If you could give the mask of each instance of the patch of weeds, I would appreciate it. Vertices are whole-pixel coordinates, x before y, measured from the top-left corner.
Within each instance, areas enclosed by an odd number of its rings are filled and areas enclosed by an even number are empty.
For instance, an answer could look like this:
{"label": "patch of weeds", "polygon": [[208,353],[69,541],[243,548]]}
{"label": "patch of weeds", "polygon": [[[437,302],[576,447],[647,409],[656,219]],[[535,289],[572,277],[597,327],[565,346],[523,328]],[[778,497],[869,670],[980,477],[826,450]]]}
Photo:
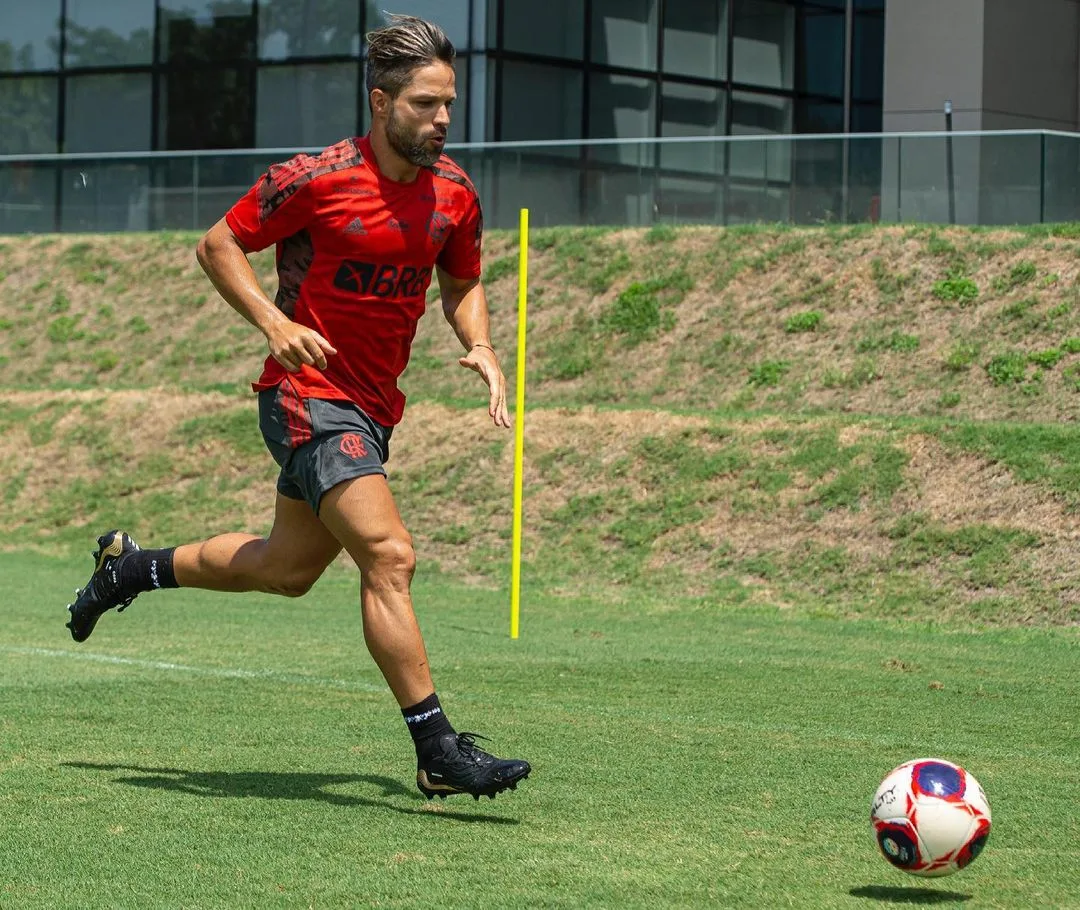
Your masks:
{"label": "patch of weeds", "polygon": [[947,371],[955,373],[965,372],[973,366],[979,354],[980,350],[978,345],[966,342],[956,343],[946,356],[943,365]]}
{"label": "patch of weeds", "polygon": [[952,392],[946,392],[942,393],[937,402],[939,408],[946,409],[951,409],[957,407],[960,403],[962,399],[960,393],[954,391]]}
{"label": "patch of weeds", "polygon": [[822,385],[828,389],[834,389],[841,388],[853,390],[863,387],[880,378],[882,374],[875,359],[870,357],[862,357],[857,360],[850,370],[827,369],[822,377]]}
{"label": "patch of weeds", "polygon": [[70,301],[66,294],[62,291],[57,291],[53,299],[48,308],[48,312],[56,314],[66,313],[70,308]]}
{"label": "patch of weeds", "polygon": [[871,276],[879,292],[880,298],[883,303],[893,303],[900,297],[902,293],[914,280],[914,273],[900,274],[895,274],[889,271],[883,260],[879,257],[875,257],[871,262]]}
{"label": "patch of weeds", "polygon": [[1031,281],[1036,277],[1037,271],[1035,264],[1025,259],[1013,266],[1007,275],[1001,276],[994,281],[992,287],[999,292],[1008,292]]}
{"label": "patch of weeds", "polygon": [[1056,273],[1051,273],[1040,278],[1036,285],[1040,289],[1046,289],[1054,286],[1058,284],[1060,280],[1060,276]]}
{"label": "patch of weeds", "polygon": [[730,355],[741,348],[743,344],[742,338],[727,331],[718,339],[712,342],[699,358],[699,365],[705,369],[716,369],[728,364],[731,360]]}
{"label": "patch of weeds", "polygon": [[1039,305],[1042,301],[1037,297],[1032,296],[1011,303],[1002,309],[1001,314],[1004,319],[1011,321],[1029,320],[1030,315],[1033,309]]}
{"label": "patch of weeds", "polygon": [[81,284],[102,285],[106,283],[108,279],[104,273],[96,271],[90,272],[82,272],[77,275],[75,279],[77,283]]}
{"label": "patch of weeds", "polygon": [[816,311],[807,311],[789,317],[784,324],[785,332],[791,334],[815,332],[819,327],[822,321],[822,316],[820,312]]}
{"label": "patch of weeds", "polygon": [[103,304],[98,307],[97,313],[98,317],[104,320],[111,320],[114,315],[114,310],[112,306],[107,304]]}
{"label": "patch of weeds", "polygon": [[48,279],[43,278],[38,280],[31,288],[33,292],[37,293],[43,290],[48,287],[50,283]]}
{"label": "patch of weeds", "polygon": [[1066,386],[1075,392],[1080,392],[1080,364],[1072,364],[1063,371],[1062,375]]}
{"label": "patch of weeds", "polygon": [[875,353],[885,351],[900,353],[908,353],[918,350],[921,342],[917,336],[906,334],[895,330],[888,335],[872,335],[859,340],[856,344],[855,349],[857,353]]}
{"label": "patch of weeds", "polygon": [[454,545],[460,545],[468,543],[472,536],[472,531],[469,527],[463,526],[448,526],[435,529],[430,535],[431,539],[436,542]]}
{"label": "patch of weeds", "polygon": [[93,355],[93,363],[98,372],[107,372],[113,369],[119,364],[120,360],[119,356],[115,353],[111,351],[99,351]]}
{"label": "patch of weeds", "polygon": [[4,486],[3,495],[3,500],[6,505],[11,505],[19,496],[25,486],[27,477],[26,473],[22,473],[10,477],[8,481]]}
{"label": "patch of weeds", "polygon": [[748,384],[757,387],[764,387],[777,386],[790,369],[791,365],[788,361],[778,360],[765,360],[751,367],[749,373]]}
{"label": "patch of weeds", "polygon": [[648,230],[644,236],[645,243],[652,245],[670,243],[676,239],[677,233],[675,229],[670,225],[662,223],[656,223]]}
{"label": "patch of weeds", "polygon": [[1080,353],[1080,338],[1072,337],[1066,339],[1060,344],[1063,351],[1068,354],[1073,354]]}
{"label": "patch of weeds", "polygon": [[634,282],[621,292],[600,317],[599,324],[602,328],[623,336],[629,345],[634,346],[654,335],[657,330],[666,331],[674,327],[675,317],[669,307],[679,302],[692,285],[692,280],[687,272],[681,269],[668,275],[641,282]]}
{"label": "patch of weeds", "polygon": [[758,272],[765,272],[772,268],[780,259],[801,253],[806,249],[807,241],[804,236],[795,236],[780,243],[750,260],[749,266]]}
{"label": "patch of weeds", "polygon": [[985,366],[986,371],[992,383],[998,386],[1023,383],[1026,379],[1029,362],[1028,356],[1024,353],[1014,351],[995,356]]}
{"label": "patch of weeds", "polygon": [[503,278],[516,273],[518,269],[518,255],[508,255],[492,261],[485,269],[482,280],[484,284],[491,284]]}
{"label": "patch of weeds", "polygon": [[257,420],[251,409],[245,407],[194,418],[184,423],[175,430],[173,436],[187,447],[203,442],[226,443],[242,455],[259,456],[264,452],[264,445],[257,424]]}
{"label": "patch of weeds", "polygon": [[1064,351],[1058,348],[1052,348],[1041,351],[1033,352],[1028,355],[1030,362],[1045,369],[1051,369],[1057,365],[1066,355]]}
{"label": "patch of weeds", "polygon": [[933,286],[933,292],[935,296],[944,301],[967,303],[977,298],[979,293],[978,287],[974,281],[954,271],[946,278],[935,282]]}
{"label": "patch of weeds", "polygon": [[46,330],[46,337],[54,343],[65,343],[82,338],[85,334],[77,329],[82,316],[60,316],[50,322]]}
{"label": "patch of weeds", "polygon": [[127,326],[135,335],[144,334],[150,332],[150,326],[142,315],[137,314],[128,320]]}
{"label": "patch of weeds", "polygon": [[9,319],[0,317],[0,331],[6,331],[11,329],[15,324]]}

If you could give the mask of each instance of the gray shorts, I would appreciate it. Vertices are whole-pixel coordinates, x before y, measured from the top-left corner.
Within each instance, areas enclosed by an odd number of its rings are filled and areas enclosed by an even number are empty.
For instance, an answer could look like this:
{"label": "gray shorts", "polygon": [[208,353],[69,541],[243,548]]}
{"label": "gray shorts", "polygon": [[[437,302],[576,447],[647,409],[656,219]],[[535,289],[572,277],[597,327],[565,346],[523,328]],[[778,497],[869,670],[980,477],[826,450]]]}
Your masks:
{"label": "gray shorts", "polygon": [[276,488],[285,497],[307,501],[317,515],[324,494],[343,481],[372,474],[387,475],[384,466],[389,457],[389,444],[392,428],[377,423],[355,404],[345,400],[325,400],[299,397],[289,382],[284,380],[279,386],[259,392],[259,413],[260,427],[266,446],[281,469]]}

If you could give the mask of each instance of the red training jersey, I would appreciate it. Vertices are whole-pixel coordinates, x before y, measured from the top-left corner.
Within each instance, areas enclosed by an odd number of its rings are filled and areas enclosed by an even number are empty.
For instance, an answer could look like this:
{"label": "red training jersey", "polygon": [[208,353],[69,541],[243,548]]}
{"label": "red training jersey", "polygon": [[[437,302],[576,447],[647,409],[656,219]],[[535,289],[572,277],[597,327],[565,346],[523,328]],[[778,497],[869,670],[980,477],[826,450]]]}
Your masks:
{"label": "red training jersey", "polygon": [[323,371],[305,365],[292,374],[270,356],[254,389],[272,388],[288,377],[299,397],[352,400],[379,423],[390,426],[400,422],[406,400],[396,383],[408,362],[416,326],[425,309],[426,296],[435,264],[458,279],[478,278],[481,268],[482,214],[477,192],[465,172],[444,154],[433,166],[421,168],[416,180],[405,185],[386,178],[379,171],[368,137],[344,140],[316,156],[302,155],[272,167],[226,214],[226,222],[243,245],[254,252],[276,244],[279,285],[275,303],[289,318],[320,333],[337,351]]}

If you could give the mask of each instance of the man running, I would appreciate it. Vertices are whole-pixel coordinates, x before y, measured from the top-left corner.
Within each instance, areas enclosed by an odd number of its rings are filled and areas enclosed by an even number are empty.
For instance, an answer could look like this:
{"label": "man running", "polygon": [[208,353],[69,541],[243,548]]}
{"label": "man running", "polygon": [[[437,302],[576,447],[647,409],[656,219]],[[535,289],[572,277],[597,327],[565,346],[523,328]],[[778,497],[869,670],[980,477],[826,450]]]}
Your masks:
{"label": "man running", "polygon": [[[84,642],[106,610],[126,608],[138,594],[159,588],[190,587],[222,591],[261,591],[295,597],[305,594],[344,547],[360,570],[364,641],[398,703],[417,749],[417,787],[429,798],[460,793],[493,797],[529,775],[528,761],[499,759],[477,747],[473,734],[455,732],[439,703],[409,591],[416,561],[410,537],[397,510],[384,470],[392,430],[402,417],[405,400],[396,383],[405,367],[433,273],[437,276],[444,314],[467,352],[458,363],[478,373],[489,388],[488,412],[496,427],[509,427],[505,379],[491,343],[486,297],[480,281],[482,218],[477,192],[467,176],[443,151],[455,95],[454,48],[440,27],[415,17],[395,16],[390,25],[368,34],[367,88],[373,124],[367,137],[346,139],[316,156],[301,155],[272,167],[198,242],[198,261],[222,297],[265,335],[270,353],[257,383],[260,426],[267,447],[279,466],[274,524],[267,539],[236,532],[173,548],[142,550],[120,529],[99,536],[94,573],[69,608],[71,637]],[[247,255],[276,244],[279,287],[273,303],[260,287]]]}

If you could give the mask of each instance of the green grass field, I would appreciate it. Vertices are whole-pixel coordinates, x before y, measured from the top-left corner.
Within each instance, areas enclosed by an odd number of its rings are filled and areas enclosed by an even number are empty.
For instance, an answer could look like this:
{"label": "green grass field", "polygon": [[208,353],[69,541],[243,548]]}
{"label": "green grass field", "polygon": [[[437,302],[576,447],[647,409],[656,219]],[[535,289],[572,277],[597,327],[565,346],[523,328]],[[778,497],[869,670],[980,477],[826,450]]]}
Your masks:
{"label": "green grass field", "polygon": [[[463,796],[428,804],[414,788],[411,746],[399,714],[362,645],[353,574],[335,566],[302,601],[182,591],[144,595],[123,615],[109,614],[87,644],[74,646],[64,628],[64,606],[91,560],[0,553],[5,609],[0,634],[0,831],[0,908],[591,907],[1076,907],[1080,890],[1080,780],[1076,775],[1079,641],[1075,629],[966,629],[953,625],[834,619],[651,594],[619,604],[549,593],[541,578],[526,578],[521,639],[509,640],[507,595],[421,574],[415,596],[441,695],[455,726],[488,734],[493,750],[530,758],[535,772],[516,792],[477,803]],[[868,826],[869,799],[881,776],[904,759],[936,754],[965,764],[986,787],[996,822],[987,850],[973,866],[953,878],[928,883],[896,872],[878,856]]]}

